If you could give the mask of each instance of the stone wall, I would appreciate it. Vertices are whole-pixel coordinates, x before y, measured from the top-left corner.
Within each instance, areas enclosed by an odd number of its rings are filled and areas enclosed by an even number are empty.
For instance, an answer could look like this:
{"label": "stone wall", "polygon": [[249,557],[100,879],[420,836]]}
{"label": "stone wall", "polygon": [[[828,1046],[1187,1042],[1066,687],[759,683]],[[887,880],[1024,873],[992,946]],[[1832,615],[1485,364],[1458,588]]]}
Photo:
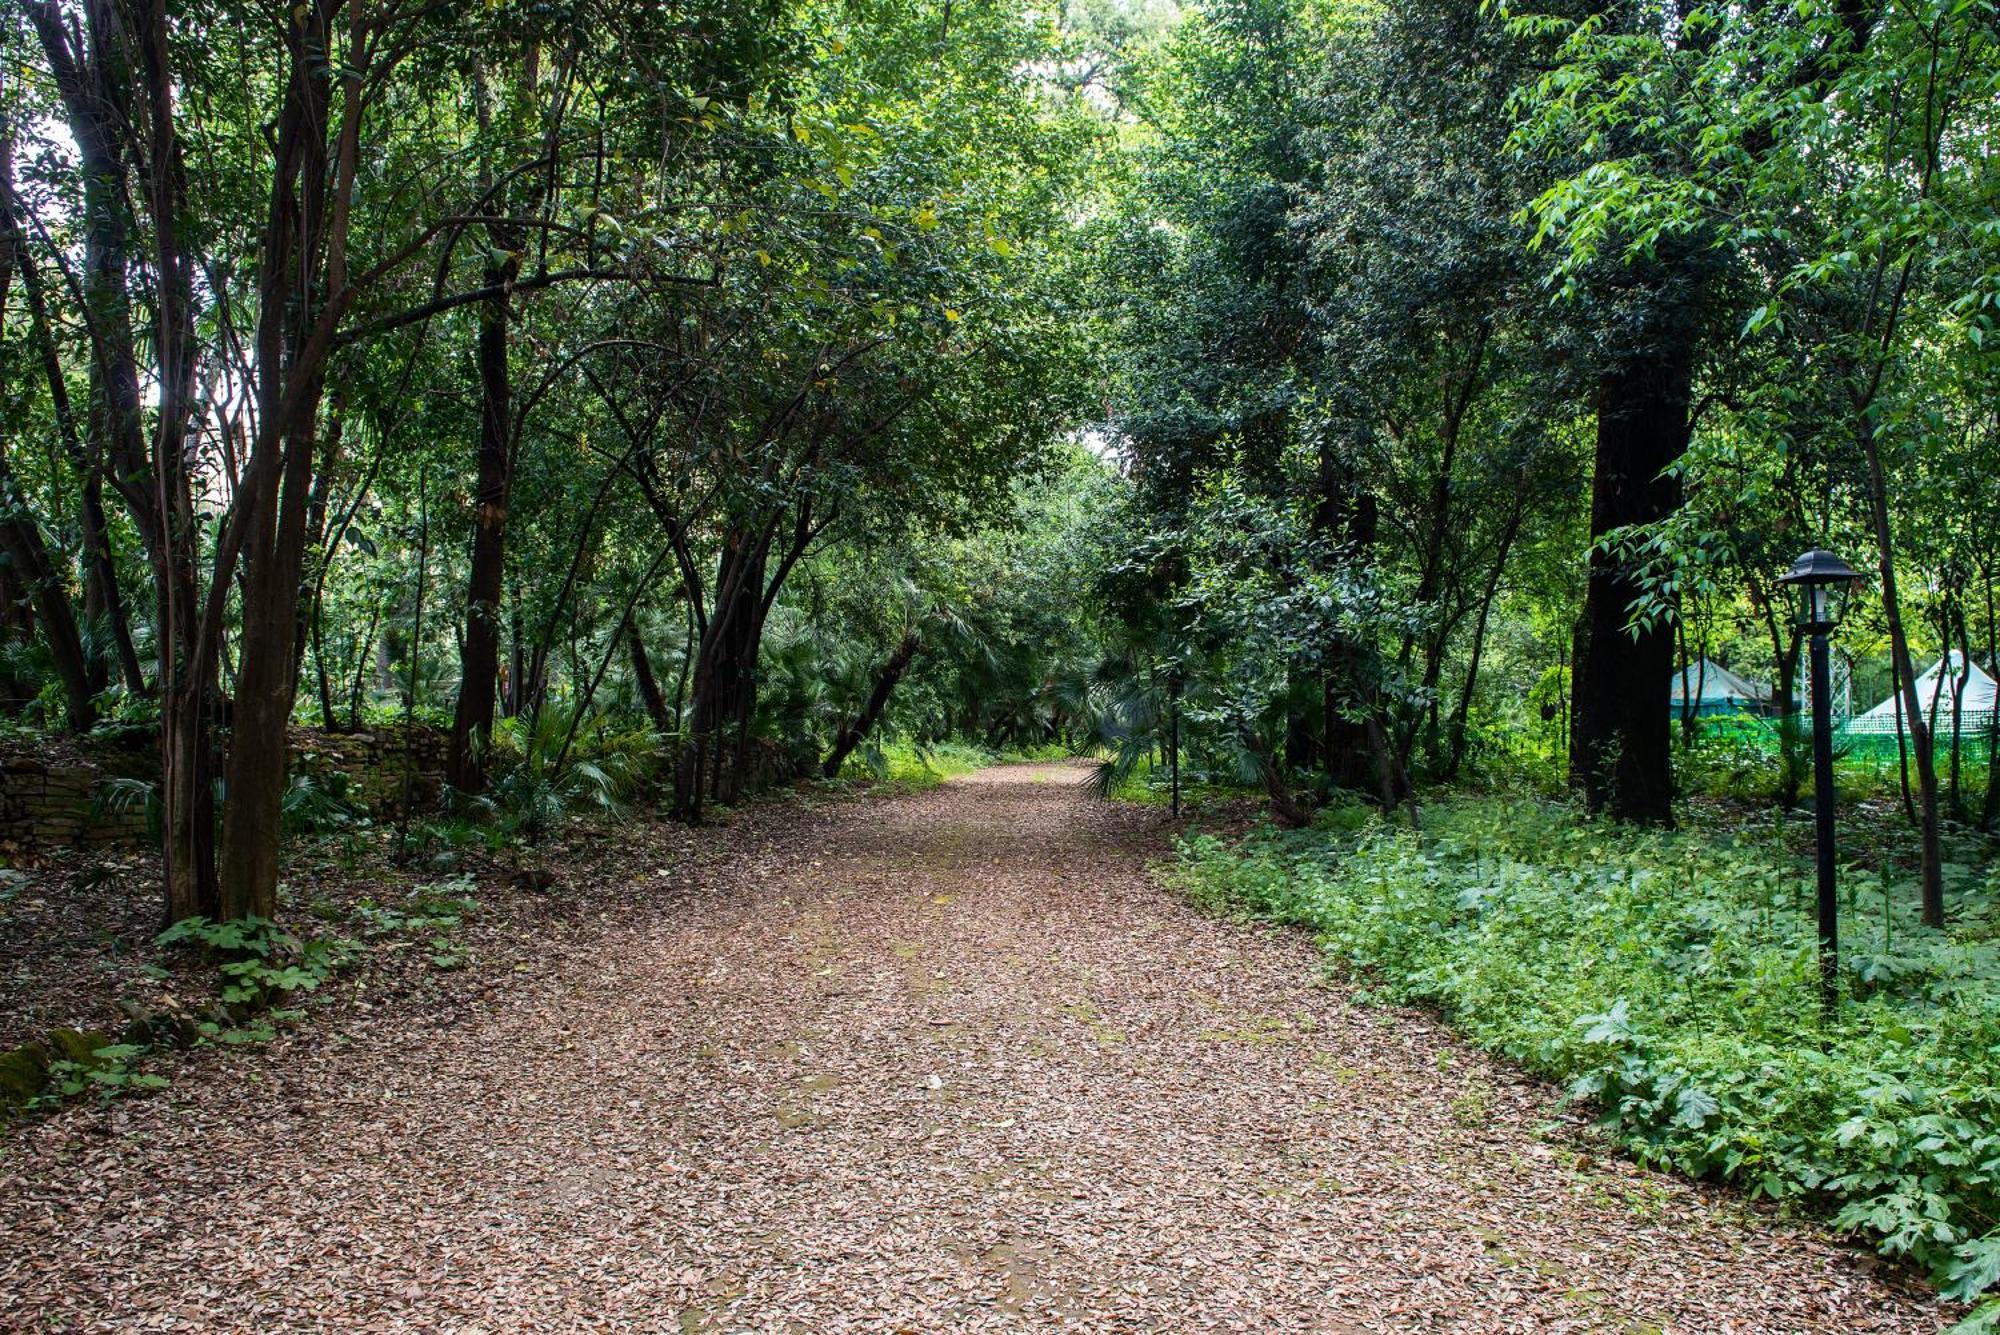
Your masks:
{"label": "stone wall", "polygon": [[420,812],[436,805],[441,795],[449,741],[447,733],[426,727],[408,731],[397,728],[357,733],[326,733],[315,730],[292,729],[291,744],[294,771],[317,775],[344,774],[349,800],[359,800],[377,820],[395,819],[402,814],[406,792],[414,809]]}
{"label": "stone wall", "polygon": [[[41,748],[0,750],[0,841],[26,847],[74,847],[149,840],[149,814],[143,786],[157,783],[157,755],[150,735],[103,741],[76,742],[54,739]],[[406,789],[419,810],[435,803],[440,795],[448,738],[432,729],[411,732],[407,747],[402,729],[335,735],[295,728],[291,737],[294,770],[319,776],[344,775],[346,796],[363,803],[376,819],[391,819],[400,814]]]}

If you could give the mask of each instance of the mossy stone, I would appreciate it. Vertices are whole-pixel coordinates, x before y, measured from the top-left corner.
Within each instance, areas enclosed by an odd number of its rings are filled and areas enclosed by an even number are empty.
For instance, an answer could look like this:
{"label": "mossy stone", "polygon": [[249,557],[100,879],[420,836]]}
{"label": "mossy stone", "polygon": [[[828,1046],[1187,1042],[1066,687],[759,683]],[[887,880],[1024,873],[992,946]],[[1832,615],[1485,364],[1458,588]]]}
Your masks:
{"label": "mossy stone", "polygon": [[86,1068],[93,1068],[100,1064],[97,1054],[98,1050],[113,1043],[110,1037],[98,1031],[82,1031],[74,1029],[56,1029],[49,1034],[48,1045],[59,1059],[69,1061]]}
{"label": "mossy stone", "polygon": [[48,1049],[42,1043],[31,1043],[0,1054],[0,1116],[8,1116],[27,1108],[46,1086],[51,1057]]}

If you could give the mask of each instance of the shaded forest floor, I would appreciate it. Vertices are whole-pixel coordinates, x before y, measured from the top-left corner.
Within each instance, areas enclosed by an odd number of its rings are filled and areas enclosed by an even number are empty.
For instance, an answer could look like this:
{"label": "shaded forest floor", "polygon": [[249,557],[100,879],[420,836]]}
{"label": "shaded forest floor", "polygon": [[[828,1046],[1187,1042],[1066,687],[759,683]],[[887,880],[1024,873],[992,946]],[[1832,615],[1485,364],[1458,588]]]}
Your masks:
{"label": "shaded forest floor", "polygon": [[1144,865],[1166,848],[1157,813],[1087,800],[1068,766],[1009,766],[890,802],[786,802],[755,808],[713,838],[639,822],[594,864],[579,854],[538,914],[473,914],[464,966],[418,989],[363,972],[307,1028],[252,1051],[187,1055],[161,1096],[71,1107],[7,1132],[0,1164],[0,1327],[11,1329],[915,1331],[1029,1328],[1296,1331],[1916,1332],[1938,1329],[1940,1307],[1868,1257],[1713,1193],[1606,1158],[1540,1087],[1469,1051],[1420,1013],[1361,1006],[1323,982],[1308,939],[1205,918],[1152,884]]}

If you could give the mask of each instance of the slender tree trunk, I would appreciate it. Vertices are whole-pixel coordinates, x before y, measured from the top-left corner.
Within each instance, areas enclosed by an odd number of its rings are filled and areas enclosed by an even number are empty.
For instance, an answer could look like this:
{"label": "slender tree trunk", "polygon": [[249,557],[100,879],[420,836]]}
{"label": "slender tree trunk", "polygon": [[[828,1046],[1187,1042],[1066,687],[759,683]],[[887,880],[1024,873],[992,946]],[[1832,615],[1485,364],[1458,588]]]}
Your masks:
{"label": "slender tree trunk", "polygon": [[92,676],[68,591],[47,548],[38,524],[31,517],[12,477],[4,446],[0,443],[0,513],[0,549],[11,563],[14,576],[24,585],[63,688],[66,722],[73,732],[87,731],[96,720]]}
{"label": "slender tree trunk", "polygon": [[906,634],[878,673],[873,690],[856,718],[843,727],[821,767],[822,775],[829,779],[836,778],[849,755],[864,740],[875,725],[896,687],[914,659],[922,644],[920,633],[913,629]]}
{"label": "slender tree trunk", "polygon": [[521,712],[524,680],[524,667],[527,653],[525,620],[518,580],[509,587],[510,644],[506,686],[503,696],[503,710],[508,717],[516,716]]}
{"label": "slender tree trunk", "polygon": [[[460,675],[446,779],[461,792],[478,793],[485,787],[483,752],[495,714],[506,533],[512,478],[512,455],[509,438],[511,417],[508,354],[508,298],[504,291],[481,305],[478,356],[482,404],[472,545]],[[505,283],[513,274],[488,271],[488,284]]]}
{"label": "slender tree trunk", "polygon": [[680,733],[685,720],[685,705],[691,672],[698,646],[697,618],[691,597],[687,611],[683,639],[672,707],[672,728],[676,736]]}
{"label": "slender tree trunk", "polygon": [[[1311,813],[1297,799],[1276,758],[1248,725],[1239,725],[1239,733],[1242,743],[1255,759],[1273,818],[1282,829],[1302,829],[1311,822]],[[1379,736],[1379,725],[1375,730]]]}
{"label": "slender tree trunk", "polygon": [[[0,111],[0,310],[5,308],[7,291],[18,274],[28,307],[30,334],[51,400],[51,414],[65,455],[81,481],[79,515],[84,560],[86,612],[108,627],[126,687],[135,695],[144,693],[145,685],[118,580],[104,504],[102,469],[84,445],[39,279],[21,222],[22,209],[14,187],[12,127]],[[106,685],[101,665],[93,661],[86,666],[92,695]],[[32,525],[25,508],[17,513]]]}
{"label": "slender tree trunk", "polygon": [[[1996,699],[1993,709],[1989,710],[1985,731],[1987,779],[1980,824],[1982,829],[1992,832],[2000,820],[2000,699]],[[1993,573],[1989,569],[1982,574],[1986,615],[1986,643],[1989,670],[2000,674],[2000,645],[2000,626],[1996,626],[1996,608]]]}
{"label": "slender tree trunk", "polygon": [[1914,827],[1918,820],[1910,777],[1908,735],[1904,727],[1904,699],[1901,688],[1902,674],[1896,661],[1892,655],[1891,668],[1892,698],[1895,702],[1894,715],[1899,763],[1898,767],[1901,801],[1908,823]]}
{"label": "slender tree trunk", "polygon": [[1901,679],[1901,697],[1904,701],[1916,770],[1923,922],[1932,927],[1944,927],[1938,782],[1930,732],[1922,716],[1895,573],[1893,537],[1888,509],[1886,480],[1875,432],[1865,415],[1857,421],[1856,430],[1868,467],[1870,515],[1877,547],[1881,599],[1890,635],[1893,661]]}
{"label": "slender tree trunk", "polygon": [[627,640],[635,686],[656,734],[666,735],[672,731],[672,719],[642,638],[636,616],[627,629]]}
{"label": "slender tree trunk", "polygon": [[[5,438],[0,436],[0,547],[33,603],[64,691],[67,722],[73,731],[85,731],[95,722],[94,696],[101,687],[85,651],[69,593],[56,562],[51,558],[41,529],[13,475]],[[12,200],[13,137],[4,106],[0,106],[0,199],[0,315],[6,311],[14,277],[21,269],[26,247],[14,219]]]}
{"label": "slender tree trunk", "polygon": [[762,567],[751,551],[761,545],[759,535],[738,528],[725,542],[718,558],[714,604],[707,622],[702,626],[695,655],[689,716],[676,776],[675,812],[678,818],[698,823],[709,791],[717,791],[723,757],[725,730],[734,715],[743,642],[762,580],[751,578],[751,566]]}
{"label": "slender tree trunk", "polygon": [[1525,505],[1517,503],[1502,534],[1493,568],[1482,592],[1477,614],[1464,683],[1453,711],[1448,731],[1448,754],[1441,778],[1447,783],[1456,782],[1465,756],[1470,705],[1475,693],[1492,606],[1505,571],[1507,560],[1525,514]]}
{"label": "slender tree trunk", "polygon": [[353,677],[348,695],[348,725],[351,731],[359,731],[361,726],[361,708],[367,676],[376,648],[376,637],[382,610],[382,600],[378,597],[371,605],[368,625],[358,643]]}
{"label": "slender tree trunk", "polygon": [[296,694],[293,641],[298,631],[296,604],[301,583],[307,507],[315,448],[308,423],[286,443],[286,467],[273,521],[245,554],[240,662],[228,752],[221,869],[223,917],[274,916],[283,802],[289,756],[287,730]]}
{"label": "slender tree trunk", "polygon": [[1949,768],[1949,806],[1954,820],[1963,821],[1966,815],[1961,784],[1962,774],[1963,701],[1969,684],[1972,666],[1969,626],[1963,606],[1961,594],[1953,599],[1961,660],[1960,670],[1954,683]]}

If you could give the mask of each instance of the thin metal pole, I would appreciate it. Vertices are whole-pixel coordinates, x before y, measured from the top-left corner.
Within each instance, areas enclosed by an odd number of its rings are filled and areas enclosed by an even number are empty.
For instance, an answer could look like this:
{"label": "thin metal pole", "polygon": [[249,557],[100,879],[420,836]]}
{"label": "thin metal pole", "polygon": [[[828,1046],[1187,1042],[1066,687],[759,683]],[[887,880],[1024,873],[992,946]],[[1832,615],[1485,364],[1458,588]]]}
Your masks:
{"label": "thin metal pole", "polygon": [[1819,969],[1822,1006],[1829,1014],[1836,1008],[1838,991],[1838,909],[1836,896],[1835,807],[1830,696],[1830,657],[1827,637],[1822,631],[1811,634],[1811,667],[1819,941]]}

